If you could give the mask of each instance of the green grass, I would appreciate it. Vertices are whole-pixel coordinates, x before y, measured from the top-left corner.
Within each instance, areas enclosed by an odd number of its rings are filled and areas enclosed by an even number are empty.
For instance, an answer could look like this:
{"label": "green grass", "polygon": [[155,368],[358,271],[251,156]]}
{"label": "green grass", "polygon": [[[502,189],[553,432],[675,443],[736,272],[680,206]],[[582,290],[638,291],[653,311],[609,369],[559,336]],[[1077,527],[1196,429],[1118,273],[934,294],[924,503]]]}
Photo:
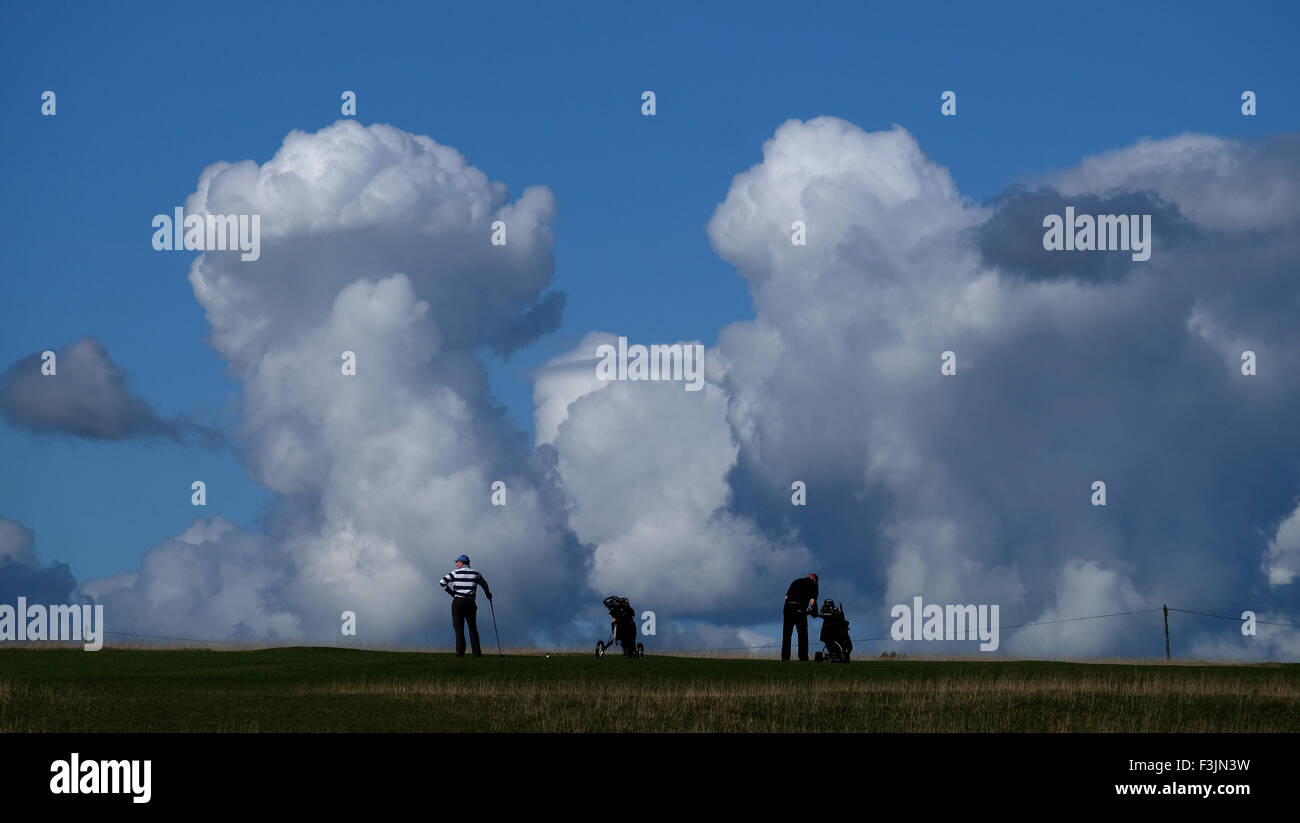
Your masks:
{"label": "green grass", "polygon": [[856,661],[848,665],[781,663],[777,661],[649,656],[640,661],[580,654],[460,658],[445,654],[317,648],[282,648],[246,651],[107,649],[92,653],[72,649],[0,649],[0,732],[259,731],[709,731],[754,732],[788,731],[985,732],[1020,731],[1185,732],[1300,732],[1300,664],[1208,665],[1018,661]]}

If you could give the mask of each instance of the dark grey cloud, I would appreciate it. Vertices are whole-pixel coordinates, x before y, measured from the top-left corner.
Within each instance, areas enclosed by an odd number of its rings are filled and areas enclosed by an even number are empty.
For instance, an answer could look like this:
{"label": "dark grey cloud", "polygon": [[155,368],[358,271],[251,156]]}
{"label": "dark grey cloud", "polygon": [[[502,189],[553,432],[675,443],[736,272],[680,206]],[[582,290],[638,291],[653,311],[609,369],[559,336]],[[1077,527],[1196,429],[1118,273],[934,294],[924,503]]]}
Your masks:
{"label": "dark grey cloud", "polygon": [[978,246],[986,265],[1001,268],[1004,272],[1030,280],[1073,278],[1082,282],[1113,282],[1152,263],[1148,261],[1134,261],[1130,253],[1123,251],[1049,251],[1043,247],[1043,220],[1048,215],[1065,215],[1067,207],[1073,207],[1075,215],[1150,215],[1156,264],[1169,253],[1186,254],[1198,240],[1204,248],[1207,235],[1179,212],[1177,207],[1148,191],[1115,191],[1104,195],[1086,194],[1067,196],[1049,187],[1030,189],[1015,187],[1001,194],[990,203],[994,215],[975,231]]}
{"label": "dark grey cloud", "polygon": [[82,598],[73,598],[77,583],[68,565],[57,562],[45,567],[31,566],[0,559],[0,603],[14,604],[19,596],[25,597],[29,603],[52,604],[82,603]]}
{"label": "dark grey cloud", "polygon": [[535,304],[519,310],[515,315],[513,320],[494,336],[487,341],[493,351],[508,358],[512,353],[560,327],[567,296],[564,292],[549,292],[540,298]]}
{"label": "dark grey cloud", "polygon": [[38,565],[33,551],[34,539],[33,533],[17,521],[0,516],[0,603],[15,604],[18,596],[26,597],[29,603],[64,604],[82,601],[73,598],[76,582],[68,565],[57,562],[43,567]]}
{"label": "dark grey cloud", "polygon": [[126,375],[97,340],[87,337],[56,350],[55,373],[50,376],[42,372],[43,360],[40,352],[34,353],[15,362],[0,377],[0,414],[12,424],[38,433],[61,434],[97,440],[122,440],[134,438],[155,438],[197,442],[208,447],[217,447],[223,440],[219,432],[178,417],[164,418],[154,411],[148,402],[132,392]]}

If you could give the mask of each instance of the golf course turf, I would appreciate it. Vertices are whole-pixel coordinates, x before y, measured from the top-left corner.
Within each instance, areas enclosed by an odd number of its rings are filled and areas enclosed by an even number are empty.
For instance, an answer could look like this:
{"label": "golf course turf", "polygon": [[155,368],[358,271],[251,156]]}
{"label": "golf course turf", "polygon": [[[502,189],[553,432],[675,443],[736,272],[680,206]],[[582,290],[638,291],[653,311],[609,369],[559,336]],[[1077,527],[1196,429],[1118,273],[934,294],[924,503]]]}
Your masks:
{"label": "golf course turf", "polygon": [[864,731],[901,732],[1300,732],[1300,664],[1245,665],[943,660],[857,660],[847,665],[653,655],[637,660],[573,652],[456,658],[450,654],[304,647],[240,651],[106,649],[91,653],[73,649],[0,649],[0,732],[288,732],[311,731],[380,732],[496,731],[501,732],[626,732],[630,731],[811,732]]}

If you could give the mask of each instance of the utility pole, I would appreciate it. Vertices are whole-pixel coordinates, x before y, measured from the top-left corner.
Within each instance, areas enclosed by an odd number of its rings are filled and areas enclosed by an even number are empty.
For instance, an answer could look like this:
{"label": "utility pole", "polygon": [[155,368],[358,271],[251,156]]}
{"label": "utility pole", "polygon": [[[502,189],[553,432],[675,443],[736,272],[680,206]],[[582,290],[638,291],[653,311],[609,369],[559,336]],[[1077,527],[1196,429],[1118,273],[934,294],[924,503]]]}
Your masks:
{"label": "utility pole", "polygon": [[1168,620],[1168,606],[1163,604],[1165,638],[1166,656],[1167,661],[1171,660],[1170,651],[1169,631]]}

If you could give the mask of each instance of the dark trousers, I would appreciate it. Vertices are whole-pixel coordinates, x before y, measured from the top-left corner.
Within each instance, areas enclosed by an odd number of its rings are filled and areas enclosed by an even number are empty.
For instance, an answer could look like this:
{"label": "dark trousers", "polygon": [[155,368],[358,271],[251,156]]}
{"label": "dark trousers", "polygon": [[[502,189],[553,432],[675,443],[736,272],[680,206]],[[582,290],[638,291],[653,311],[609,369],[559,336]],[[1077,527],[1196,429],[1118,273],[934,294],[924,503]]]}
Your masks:
{"label": "dark trousers", "polygon": [[809,643],[806,604],[786,603],[784,609],[783,638],[781,658],[784,662],[790,660],[791,654],[791,634],[793,627],[798,629],[798,653],[800,661],[807,661]]}
{"label": "dark trousers", "polygon": [[468,623],[470,642],[474,657],[481,657],[480,641],[476,623],[476,615],[477,609],[475,601],[467,597],[454,597],[452,605],[452,623],[456,636],[456,656],[464,656],[466,648],[465,633],[465,624]]}

